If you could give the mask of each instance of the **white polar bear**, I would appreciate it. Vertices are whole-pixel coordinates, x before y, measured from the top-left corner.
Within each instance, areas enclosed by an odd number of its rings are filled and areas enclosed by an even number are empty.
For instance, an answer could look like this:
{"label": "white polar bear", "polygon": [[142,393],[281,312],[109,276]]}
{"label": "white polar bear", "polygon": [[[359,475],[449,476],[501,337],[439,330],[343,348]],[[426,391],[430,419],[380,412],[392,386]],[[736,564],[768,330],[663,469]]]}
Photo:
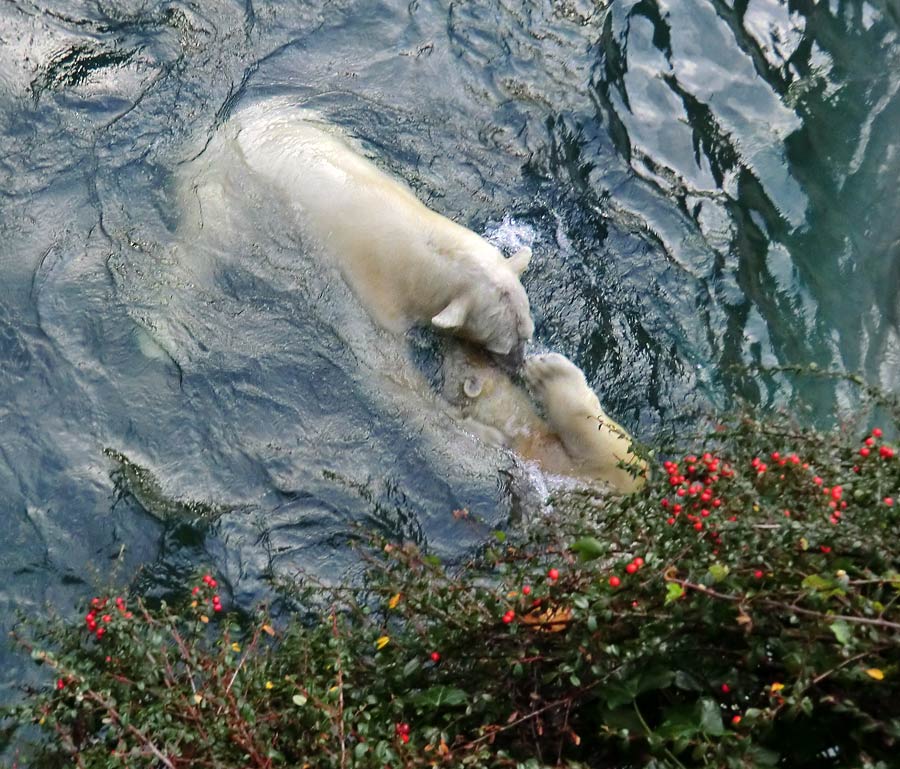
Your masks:
{"label": "white polar bear", "polygon": [[536,461],[545,472],[603,482],[619,493],[630,493],[642,487],[646,477],[646,464],[631,451],[632,438],[623,428],[607,416],[580,369],[561,354],[551,353],[525,358],[524,376],[547,419],[542,418],[528,394],[484,355],[473,349],[456,347],[444,354],[444,397],[459,409],[469,428],[485,441],[510,448],[524,459]]}
{"label": "white polar bear", "polygon": [[[378,324],[397,334],[424,322],[470,340],[499,355],[510,355],[519,362],[534,328],[527,297],[519,277],[529,263],[531,252],[527,247],[506,260],[495,246],[470,230],[427,208],[405,187],[352,149],[334,128],[317,121],[315,115],[277,98],[238,110],[206,148],[210,163],[218,163],[223,156],[241,163],[287,203],[299,215],[302,229],[337,265],[348,284]],[[195,180],[192,187],[202,208],[202,191]]]}

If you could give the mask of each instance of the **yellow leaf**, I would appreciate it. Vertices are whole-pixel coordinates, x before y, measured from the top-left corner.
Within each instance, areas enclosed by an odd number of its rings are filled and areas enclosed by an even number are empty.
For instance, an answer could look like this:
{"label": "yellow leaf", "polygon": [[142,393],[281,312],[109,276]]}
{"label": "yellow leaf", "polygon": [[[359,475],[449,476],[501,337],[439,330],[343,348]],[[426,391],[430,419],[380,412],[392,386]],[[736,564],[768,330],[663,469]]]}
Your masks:
{"label": "yellow leaf", "polygon": [[196,693],[193,698],[195,703],[199,704],[203,699],[202,695],[198,693]]}
{"label": "yellow leaf", "polygon": [[882,670],[875,668],[865,669],[866,674],[875,680],[880,681],[884,679],[884,674]]}
{"label": "yellow leaf", "polygon": [[376,640],[375,645],[378,650],[382,649],[388,644],[390,640],[388,636],[382,636]]}
{"label": "yellow leaf", "polygon": [[778,682],[773,682],[770,687],[770,692],[774,694],[784,689],[785,684]]}
{"label": "yellow leaf", "polygon": [[274,636],[275,632],[273,628],[269,625],[268,624],[264,624],[261,628],[264,632],[271,636]]}
{"label": "yellow leaf", "polygon": [[239,652],[242,650],[241,649],[240,645],[236,642],[235,642],[231,644],[231,649],[235,652]]}
{"label": "yellow leaf", "polygon": [[205,615],[201,615],[199,618],[201,622],[205,624],[209,622],[209,618]]}
{"label": "yellow leaf", "polygon": [[271,690],[274,686],[273,681],[269,680],[265,682],[265,687],[267,690]]}
{"label": "yellow leaf", "polygon": [[527,614],[522,617],[522,622],[540,631],[553,633],[565,630],[568,624],[571,620],[572,613],[570,608],[566,607],[549,607],[543,611],[535,610]]}
{"label": "yellow leaf", "polygon": [[401,599],[401,593],[398,592],[390,598],[388,604],[388,608],[392,610],[396,608],[399,603]]}

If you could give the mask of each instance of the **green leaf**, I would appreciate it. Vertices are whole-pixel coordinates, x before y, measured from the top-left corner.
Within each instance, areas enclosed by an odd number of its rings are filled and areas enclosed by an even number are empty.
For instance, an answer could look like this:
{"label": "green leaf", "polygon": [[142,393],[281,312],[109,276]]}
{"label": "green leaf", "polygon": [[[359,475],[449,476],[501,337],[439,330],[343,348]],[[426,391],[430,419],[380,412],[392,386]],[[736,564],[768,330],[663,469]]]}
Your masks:
{"label": "green leaf", "polygon": [[495,530],[493,533],[494,538],[500,543],[504,543],[507,539],[506,533],[500,530]]}
{"label": "green leaf", "polygon": [[681,598],[685,592],[684,588],[680,585],[673,582],[667,583],[665,605],[667,605]]}
{"label": "green leaf", "polygon": [[634,687],[636,695],[646,692],[666,688],[671,685],[675,677],[675,673],[668,669],[660,667],[652,667],[642,671],[638,677],[637,683]]}
{"label": "green leaf", "polygon": [[623,705],[633,702],[636,696],[636,691],[625,683],[610,683],[603,688],[601,693],[605,700],[609,709],[614,710]]}
{"label": "green leaf", "polygon": [[700,725],[700,730],[710,736],[717,736],[725,733],[719,706],[715,701],[709,698],[703,698],[698,702]]}
{"label": "green leaf", "polygon": [[407,662],[402,671],[404,677],[408,677],[418,670],[421,666],[421,661],[417,658],[413,658]]}
{"label": "green leaf", "polygon": [[698,733],[698,724],[694,707],[687,705],[676,705],[665,710],[663,722],[658,730],[660,736],[669,739],[677,739],[681,738],[690,739]]}
{"label": "green leaf", "polygon": [[802,587],[816,591],[823,591],[832,589],[834,586],[833,582],[822,577],[816,574],[810,574],[801,583]]}
{"label": "green leaf", "polygon": [[451,707],[467,704],[468,700],[468,694],[463,690],[445,686],[434,686],[416,695],[413,699],[414,704],[421,706],[426,706],[435,708],[439,708],[444,706]]}
{"label": "green leaf", "polygon": [[714,583],[720,582],[726,578],[730,571],[729,567],[726,565],[715,563],[709,567],[708,571]]}
{"label": "green leaf", "polygon": [[842,620],[838,620],[831,624],[829,627],[837,640],[842,645],[847,645],[852,638],[852,631],[848,623]]}
{"label": "green leaf", "polygon": [[750,747],[749,754],[753,759],[753,766],[758,767],[773,767],[778,765],[780,760],[779,754],[773,751],[755,745]]}
{"label": "green leaf", "polygon": [[582,537],[571,545],[570,549],[577,553],[582,561],[588,561],[593,560],[605,554],[608,550],[608,546],[603,544],[597,538],[589,537]]}
{"label": "green leaf", "polygon": [[677,688],[688,691],[701,691],[705,689],[704,685],[692,674],[685,671],[680,670],[675,673],[674,684]]}

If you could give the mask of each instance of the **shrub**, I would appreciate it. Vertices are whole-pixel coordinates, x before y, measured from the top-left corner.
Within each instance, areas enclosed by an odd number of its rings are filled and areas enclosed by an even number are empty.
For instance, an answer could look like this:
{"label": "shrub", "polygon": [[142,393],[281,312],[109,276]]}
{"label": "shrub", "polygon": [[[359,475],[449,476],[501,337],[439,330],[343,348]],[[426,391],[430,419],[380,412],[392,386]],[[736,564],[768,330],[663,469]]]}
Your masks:
{"label": "shrub", "polygon": [[[225,611],[211,575],[199,580],[184,603],[148,608],[141,599],[94,598],[82,619],[25,621],[15,634],[36,660],[52,669],[53,682],[6,713],[16,723],[37,723],[47,735],[31,763],[91,767],[418,767],[422,766],[895,767],[900,731],[900,525],[900,458],[878,429],[857,442],[847,431],[819,432],[745,418],[713,430],[694,452],[671,459],[640,494],[614,500],[582,490],[557,494],[548,516],[505,534],[499,531],[467,564],[446,565],[409,544],[372,540],[360,551],[367,564],[362,581],[331,587],[306,577],[289,588],[298,610],[278,624],[262,612],[252,618]],[[478,525],[457,510],[458,525]]]}

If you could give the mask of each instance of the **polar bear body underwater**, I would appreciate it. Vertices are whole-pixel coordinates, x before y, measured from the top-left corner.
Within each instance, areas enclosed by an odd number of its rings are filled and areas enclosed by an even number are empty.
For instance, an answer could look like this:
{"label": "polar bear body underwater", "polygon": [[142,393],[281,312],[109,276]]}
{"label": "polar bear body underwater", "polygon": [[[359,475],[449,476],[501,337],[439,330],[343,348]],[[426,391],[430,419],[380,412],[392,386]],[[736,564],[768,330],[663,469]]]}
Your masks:
{"label": "polar bear body underwater", "polygon": [[523,374],[535,401],[502,370],[476,350],[457,347],[446,352],[443,367],[445,397],[459,409],[471,431],[487,442],[508,447],[524,459],[537,462],[544,472],[602,482],[616,492],[629,493],[640,489],[645,481],[647,464],[631,451],[632,438],[625,429],[608,417],[580,369],[565,357],[556,353],[531,356],[524,360]]}
{"label": "polar bear body underwater", "polygon": [[[333,128],[317,120],[314,115],[280,99],[247,106],[235,112],[206,148],[207,164],[238,162],[284,200],[298,214],[303,232],[334,262],[362,304],[379,325],[399,334],[418,324],[427,324],[474,342],[492,352],[520,363],[525,345],[534,332],[528,299],[519,277],[530,261],[531,251],[527,247],[508,259],[479,235],[424,206],[406,186],[386,174],[352,148]],[[202,209],[203,179],[190,182]]]}

